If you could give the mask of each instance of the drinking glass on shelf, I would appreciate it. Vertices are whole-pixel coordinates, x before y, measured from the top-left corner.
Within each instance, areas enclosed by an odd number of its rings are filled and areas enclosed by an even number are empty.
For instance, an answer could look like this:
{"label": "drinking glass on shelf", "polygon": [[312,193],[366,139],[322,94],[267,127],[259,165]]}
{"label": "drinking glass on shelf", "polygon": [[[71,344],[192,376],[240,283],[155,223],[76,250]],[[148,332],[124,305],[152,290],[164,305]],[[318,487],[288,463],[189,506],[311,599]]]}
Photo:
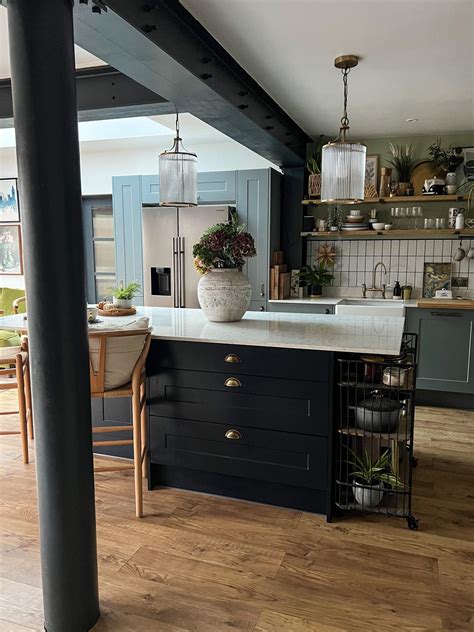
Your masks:
{"label": "drinking glass on shelf", "polygon": [[400,227],[400,209],[399,207],[395,207],[394,212],[394,227],[395,229],[399,229]]}
{"label": "drinking glass on shelf", "polygon": [[406,208],[404,207],[400,207],[400,228],[405,228],[403,224],[406,217]]}
{"label": "drinking glass on shelf", "polygon": [[416,210],[415,217],[415,229],[422,228],[422,222],[423,214],[422,207],[418,206],[419,207],[414,207],[415,212]]}
{"label": "drinking glass on shelf", "polygon": [[415,215],[416,217],[415,207],[407,207],[406,211],[407,221],[407,229],[411,229],[415,227]]}
{"label": "drinking glass on shelf", "polygon": [[424,228],[429,230],[433,228],[433,219],[431,218],[425,218],[424,221]]}
{"label": "drinking glass on shelf", "polygon": [[446,225],[446,223],[445,218],[441,218],[437,217],[435,221],[436,229],[445,229]]}

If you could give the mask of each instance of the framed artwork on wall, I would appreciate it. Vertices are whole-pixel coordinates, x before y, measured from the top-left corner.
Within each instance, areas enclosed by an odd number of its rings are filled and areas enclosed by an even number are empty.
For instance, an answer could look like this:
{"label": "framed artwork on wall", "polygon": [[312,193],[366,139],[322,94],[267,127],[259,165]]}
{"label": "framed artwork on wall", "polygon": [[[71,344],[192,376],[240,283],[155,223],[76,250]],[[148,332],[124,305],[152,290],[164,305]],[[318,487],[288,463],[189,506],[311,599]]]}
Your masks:
{"label": "framed artwork on wall", "polygon": [[365,183],[365,197],[377,197],[378,175],[379,155],[367,155],[366,158]]}
{"label": "framed artwork on wall", "polygon": [[434,262],[432,263],[424,262],[423,285],[423,297],[428,298],[434,298],[437,290],[443,290],[441,289],[451,290],[451,282],[452,264],[448,262]]}
{"label": "framed artwork on wall", "polygon": [[0,224],[0,274],[20,275],[23,274],[22,244],[21,237],[21,227],[19,224],[13,225]]}
{"label": "framed artwork on wall", "polygon": [[17,182],[17,178],[0,178],[0,223],[12,223],[20,221],[20,215],[18,193]]}
{"label": "framed artwork on wall", "polygon": [[474,147],[462,147],[462,153],[464,160],[458,167],[456,171],[456,179],[458,186],[464,184],[468,183],[470,184],[474,183]]}

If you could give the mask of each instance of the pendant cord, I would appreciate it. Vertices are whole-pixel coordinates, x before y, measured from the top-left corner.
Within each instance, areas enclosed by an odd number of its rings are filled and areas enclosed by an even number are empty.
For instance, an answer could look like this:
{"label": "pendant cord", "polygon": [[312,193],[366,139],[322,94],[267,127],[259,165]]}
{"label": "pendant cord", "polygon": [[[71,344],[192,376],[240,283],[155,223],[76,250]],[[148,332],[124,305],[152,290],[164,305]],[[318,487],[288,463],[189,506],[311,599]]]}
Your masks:
{"label": "pendant cord", "polygon": [[349,119],[347,115],[347,109],[348,87],[348,75],[350,71],[350,68],[343,68],[342,70],[344,90],[344,113],[341,119],[341,128],[345,129],[349,128]]}

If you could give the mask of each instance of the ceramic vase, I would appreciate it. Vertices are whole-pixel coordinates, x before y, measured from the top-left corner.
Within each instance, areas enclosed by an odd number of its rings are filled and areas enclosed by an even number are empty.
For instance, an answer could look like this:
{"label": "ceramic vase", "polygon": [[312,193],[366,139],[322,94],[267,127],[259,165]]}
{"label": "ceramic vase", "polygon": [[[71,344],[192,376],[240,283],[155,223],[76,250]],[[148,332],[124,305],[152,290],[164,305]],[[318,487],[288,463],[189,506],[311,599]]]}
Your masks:
{"label": "ceramic vase", "polygon": [[251,293],[251,285],[246,276],[239,269],[217,268],[202,276],[198,285],[198,297],[199,303],[208,320],[215,322],[233,322],[241,320],[250,305]]}
{"label": "ceramic vase", "polygon": [[446,185],[447,185],[451,186],[456,185],[456,173],[454,172],[448,172],[446,176]]}
{"label": "ceramic vase", "polygon": [[353,492],[357,503],[366,509],[374,508],[380,505],[384,494],[384,487],[382,482],[377,485],[367,486],[363,486],[355,480],[353,486]]}
{"label": "ceramic vase", "polygon": [[401,196],[408,195],[408,193],[407,193],[411,186],[410,182],[399,182],[398,185],[398,195]]}
{"label": "ceramic vase", "polygon": [[320,197],[321,191],[321,174],[310,174],[308,180],[308,191],[309,197]]}
{"label": "ceramic vase", "polygon": [[322,286],[320,285],[309,285],[308,288],[308,296],[311,298],[318,298],[322,296]]}
{"label": "ceramic vase", "polygon": [[118,308],[123,309],[130,309],[132,306],[132,299],[119,299],[115,297],[113,297],[113,305]]}

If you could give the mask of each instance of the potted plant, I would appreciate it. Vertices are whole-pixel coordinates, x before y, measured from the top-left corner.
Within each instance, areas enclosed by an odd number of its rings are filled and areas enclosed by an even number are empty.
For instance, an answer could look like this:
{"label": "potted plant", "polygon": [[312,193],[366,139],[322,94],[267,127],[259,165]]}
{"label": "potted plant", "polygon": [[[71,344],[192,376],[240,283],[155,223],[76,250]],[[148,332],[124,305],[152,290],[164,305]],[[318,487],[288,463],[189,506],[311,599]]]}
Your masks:
{"label": "potted plant", "polygon": [[141,285],[136,282],[131,282],[126,286],[116,287],[112,289],[113,297],[113,305],[118,308],[123,309],[130,309],[132,306],[132,301],[133,297],[137,295],[141,289]]}
{"label": "potted plant", "polygon": [[352,458],[348,463],[354,468],[349,474],[354,477],[352,490],[358,504],[365,508],[369,509],[377,507],[381,502],[387,485],[394,489],[403,488],[403,484],[398,475],[393,470],[390,459],[390,451],[387,449],[374,463],[365,448],[363,456],[359,456],[354,451],[349,448]]}
{"label": "potted plant", "polygon": [[320,197],[321,191],[321,171],[322,149],[324,143],[321,135],[312,155],[307,160],[307,168],[309,172],[308,183],[308,193],[309,197]]}
{"label": "potted plant", "polygon": [[326,269],[324,261],[320,261],[320,262],[311,266],[306,266],[299,272],[299,278],[304,282],[308,289],[308,294],[310,298],[317,298],[322,296],[322,290],[323,286],[329,285],[334,278],[334,276]]}
{"label": "potted plant", "polygon": [[197,270],[203,275],[198,284],[198,299],[202,309],[210,321],[223,322],[240,321],[249,307],[251,295],[251,286],[247,278],[242,272],[246,259],[256,255],[254,239],[245,229],[245,224],[239,224],[237,216],[234,212],[229,223],[219,223],[207,229],[197,244],[193,246],[194,263]]}
{"label": "potted plant", "polygon": [[389,147],[392,158],[387,161],[392,167],[396,169],[398,176],[398,195],[407,195],[407,191],[413,188],[411,184],[411,178],[414,170],[420,161],[415,158],[413,144],[406,144],[405,147],[389,143]]}
{"label": "potted plant", "polygon": [[448,149],[444,149],[441,144],[441,140],[439,137],[435,142],[430,145],[428,149],[428,153],[434,165],[441,168],[446,172],[446,185],[451,186],[456,186],[456,169],[464,161],[462,147],[454,147],[450,146]]}

